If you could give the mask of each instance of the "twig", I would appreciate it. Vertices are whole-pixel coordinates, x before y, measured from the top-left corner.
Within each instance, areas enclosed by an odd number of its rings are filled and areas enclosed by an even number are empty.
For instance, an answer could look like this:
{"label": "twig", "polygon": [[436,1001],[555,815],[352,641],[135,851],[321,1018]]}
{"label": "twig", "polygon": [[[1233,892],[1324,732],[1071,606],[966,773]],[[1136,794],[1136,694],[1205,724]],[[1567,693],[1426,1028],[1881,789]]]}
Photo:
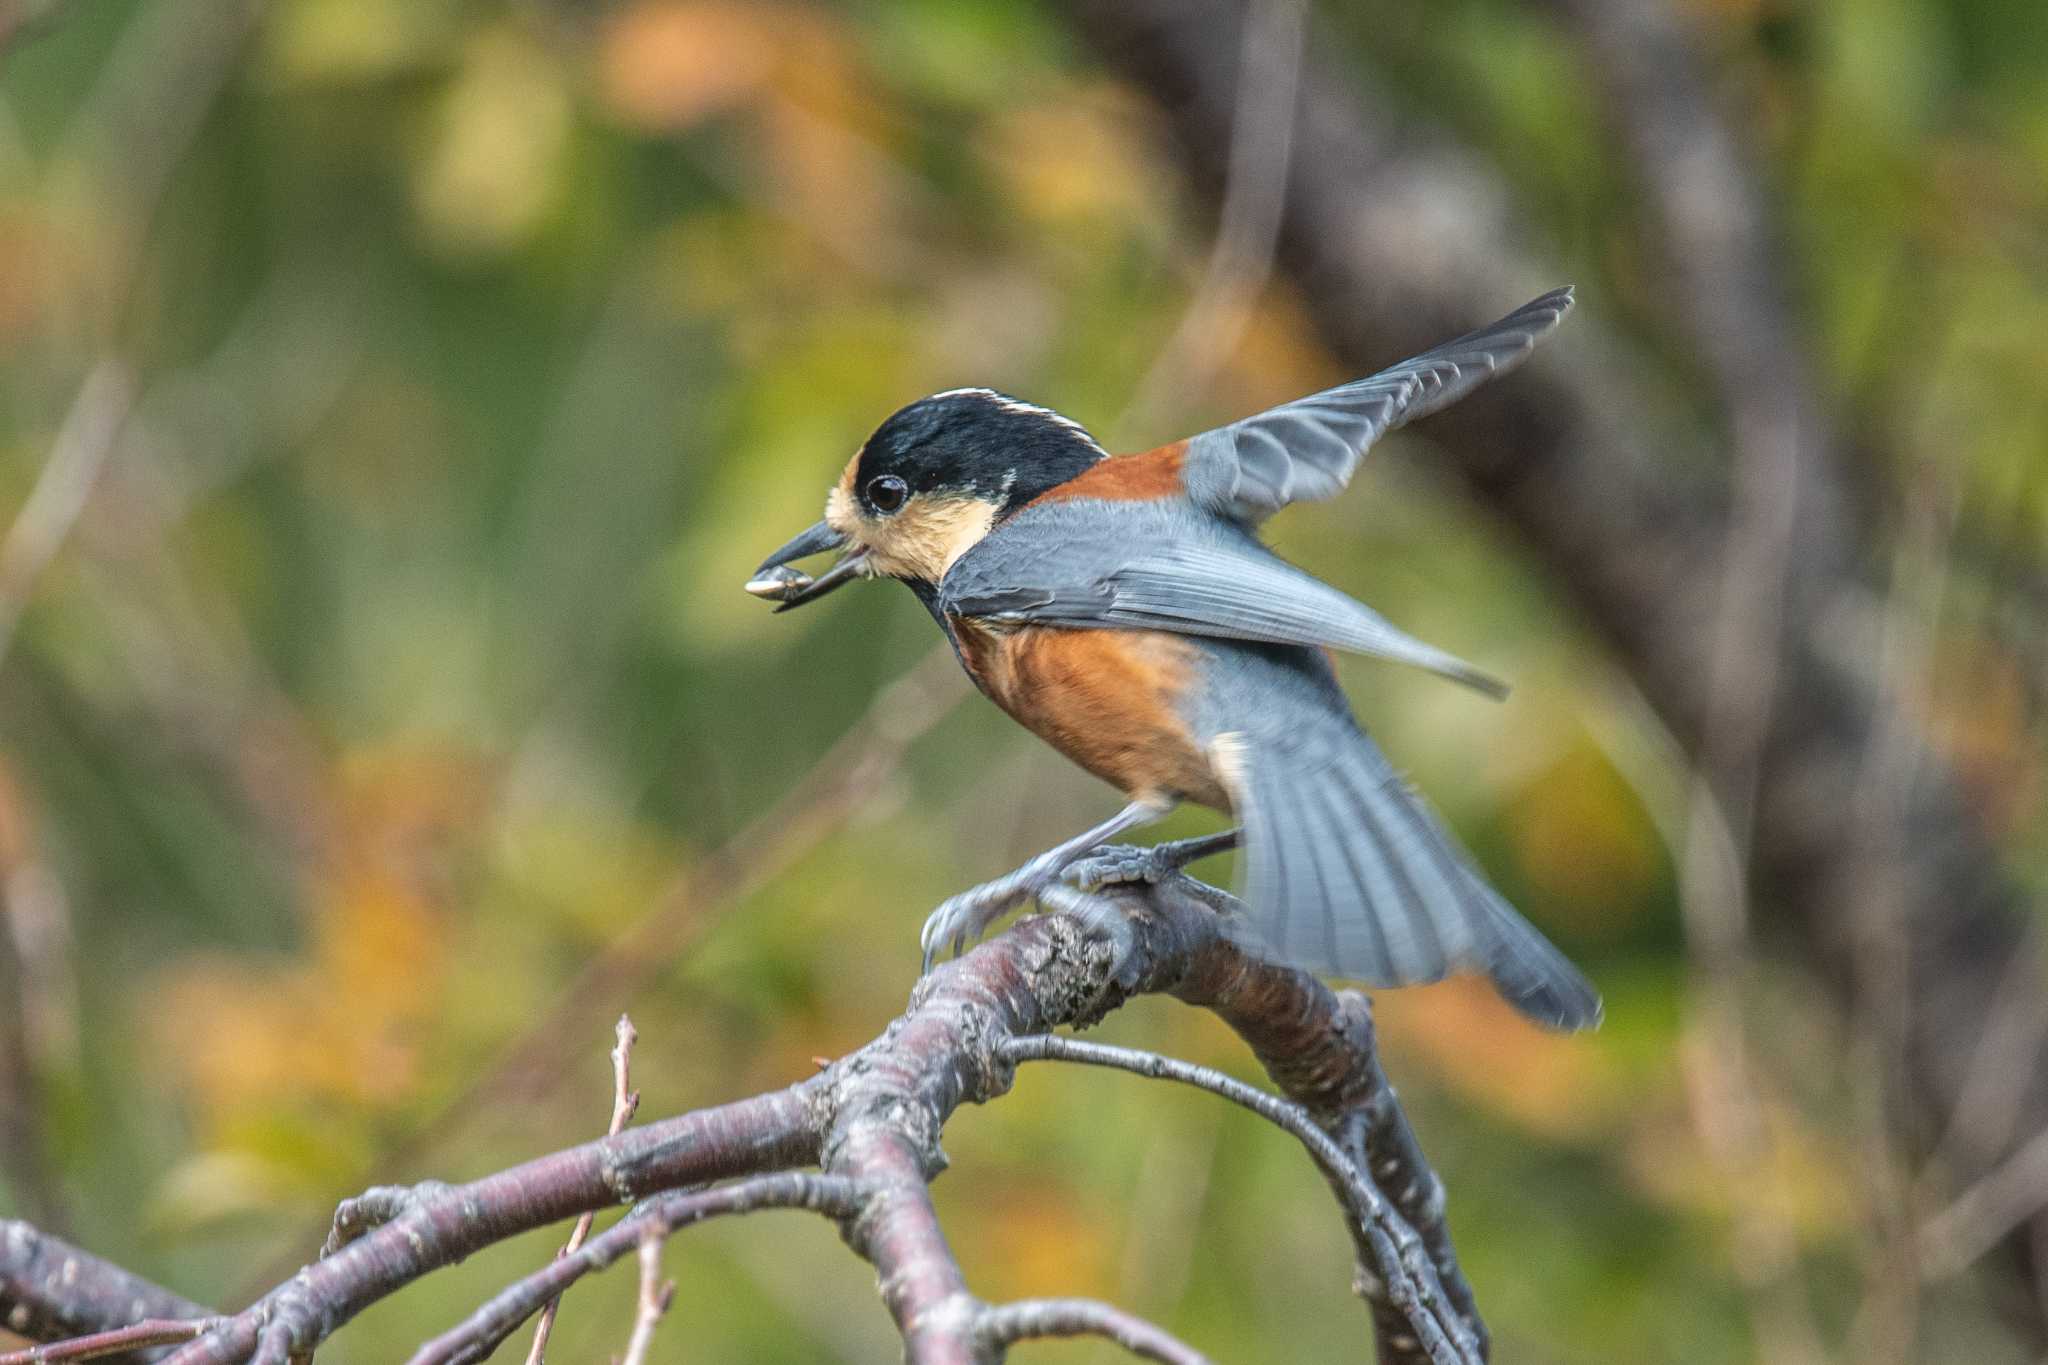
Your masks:
{"label": "twig", "polygon": [[[610,1054],[614,1073],[614,1103],[608,1130],[608,1136],[616,1136],[631,1119],[638,1108],[639,1094],[630,1088],[630,1069],[631,1051],[638,1034],[628,1016],[622,1013],[615,1028],[616,1043]],[[560,1304],[558,1295],[542,1309],[527,1359],[527,1365],[541,1365]],[[557,1260],[570,1255],[583,1245],[594,1223],[594,1211],[586,1211],[578,1220],[566,1246],[557,1254]]]}
{"label": "twig", "polygon": [[1113,1340],[1137,1357],[1170,1365],[1210,1365],[1209,1358],[1146,1321],[1105,1303],[1079,1298],[1033,1299],[986,1307],[981,1313],[976,1333],[977,1345],[995,1357],[1011,1344],[1030,1338],[1096,1336]]}
{"label": "twig", "polygon": [[219,1320],[210,1318],[191,1319],[145,1319],[128,1326],[37,1345],[18,1351],[0,1353],[0,1365],[52,1365],[56,1362],[85,1361],[147,1348],[187,1342],[212,1329]]}
{"label": "twig", "polygon": [[[1418,1235],[1395,1211],[1367,1174],[1301,1107],[1210,1068],[1138,1050],[1046,1034],[1007,1040],[1000,1049],[1008,1061],[1059,1060],[1123,1070],[1151,1078],[1171,1080],[1216,1094],[1263,1117],[1300,1141],[1352,1217],[1354,1237],[1360,1239],[1358,1292],[1376,1305],[1393,1307],[1414,1323],[1423,1360],[1477,1364],[1484,1359],[1479,1343],[1461,1313],[1449,1304]],[[1387,1247],[1406,1275],[1389,1278],[1385,1264]]]}
{"label": "twig", "polygon": [[526,1319],[585,1275],[609,1266],[635,1247],[651,1228],[665,1236],[681,1228],[711,1218],[772,1209],[803,1208],[844,1220],[859,1212],[862,1190],[855,1181],[805,1172],[780,1172],[753,1177],[711,1190],[666,1196],[627,1218],[576,1251],[523,1278],[485,1303],[459,1325],[419,1348],[408,1365],[468,1365],[483,1358]]}
{"label": "twig", "polygon": [[411,1186],[376,1186],[341,1201],[333,1213],[330,1229],[319,1254],[324,1260],[370,1232],[393,1222],[409,1211],[445,1194],[449,1187],[443,1183],[430,1181]]}
{"label": "twig", "polygon": [[651,1225],[642,1230],[638,1243],[640,1270],[638,1302],[635,1323],[628,1347],[620,1365],[645,1365],[655,1329],[667,1310],[675,1292],[675,1282],[661,1280],[661,1251],[665,1237],[658,1228]]}
{"label": "twig", "polygon": [[135,403],[135,381],[126,363],[110,357],[99,362],[82,382],[29,496],[0,545],[0,662],[4,659],[37,581],[73,528],[102,469],[118,442]]}

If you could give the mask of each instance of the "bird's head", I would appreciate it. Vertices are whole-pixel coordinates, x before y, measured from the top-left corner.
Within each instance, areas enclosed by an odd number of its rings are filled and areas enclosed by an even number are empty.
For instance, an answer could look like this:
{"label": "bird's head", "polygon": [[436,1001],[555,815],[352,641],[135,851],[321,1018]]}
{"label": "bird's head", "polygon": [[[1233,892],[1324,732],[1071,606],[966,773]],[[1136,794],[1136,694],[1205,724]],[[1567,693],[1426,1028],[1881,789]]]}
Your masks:
{"label": "bird's head", "polygon": [[[984,388],[951,390],[916,401],[885,420],[855,454],[826,500],[825,518],[770,555],[745,586],[750,593],[780,602],[778,611],[810,601],[859,576],[887,576],[929,591],[942,579],[952,564],[1009,513],[1103,459],[1106,452],[1081,426],[1055,412]],[[795,561],[835,548],[846,552],[831,570],[814,579],[790,567]]]}

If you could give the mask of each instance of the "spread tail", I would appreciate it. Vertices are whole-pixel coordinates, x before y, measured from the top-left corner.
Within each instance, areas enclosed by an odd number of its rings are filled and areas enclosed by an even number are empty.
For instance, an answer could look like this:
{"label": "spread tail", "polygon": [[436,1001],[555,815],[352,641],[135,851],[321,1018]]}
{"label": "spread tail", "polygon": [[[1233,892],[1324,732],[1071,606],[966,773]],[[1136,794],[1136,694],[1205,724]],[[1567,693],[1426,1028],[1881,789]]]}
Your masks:
{"label": "spread tail", "polygon": [[1583,974],[1485,882],[1366,735],[1353,730],[1341,740],[1306,754],[1267,744],[1247,754],[1239,812],[1244,823],[1249,870],[1245,892],[1255,934],[1274,958],[1307,970],[1384,987],[1434,982],[1456,971],[1482,971],[1516,1010],[1551,1029],[1576,1030],[1597,1024],[1602,1013],[1598,994]]}

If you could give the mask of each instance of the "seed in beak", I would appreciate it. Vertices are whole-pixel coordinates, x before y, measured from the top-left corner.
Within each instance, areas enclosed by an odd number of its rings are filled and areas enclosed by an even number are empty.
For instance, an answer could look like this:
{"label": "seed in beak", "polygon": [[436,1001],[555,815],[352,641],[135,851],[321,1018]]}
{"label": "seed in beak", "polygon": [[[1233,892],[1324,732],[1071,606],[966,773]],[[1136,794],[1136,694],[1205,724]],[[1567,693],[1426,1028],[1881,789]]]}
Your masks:
{"label": "seed in beak", "polygon": [[748,593],[767,600],[784,601],[810,587],[814,581],[810,575],[787,565],[777,565],[759,572],[743,586]]}

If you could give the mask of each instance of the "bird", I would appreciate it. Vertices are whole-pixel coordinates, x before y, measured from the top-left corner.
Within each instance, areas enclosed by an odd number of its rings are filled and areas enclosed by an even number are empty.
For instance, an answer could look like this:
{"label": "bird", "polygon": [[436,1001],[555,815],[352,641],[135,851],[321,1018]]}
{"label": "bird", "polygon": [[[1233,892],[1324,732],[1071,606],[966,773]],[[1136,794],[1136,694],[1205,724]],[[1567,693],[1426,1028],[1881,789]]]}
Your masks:
{"label": "bird", "polygon": [[[1289,504],[1338,495],[1381,435],[1442,408],[1520,363],[1574,304],[1568,287],[1547,292],[1495,322],[1372,375],[1148,451],[1114,456],[1071,417],[988,388],[957,388],[925,397],[889,415],[860,446],[827,496],[824,518],[770,554],[744,586],[786,612],[864,577],[900,580],[931,614],[977,689],[1026,728],[1125,796],[1123,810],[1001,877],[950,898],[925,922],[925,970],[941,944],[961,947],[1060,880],[1155,880],[1225,848],[1241,848],[1242,937],[1270,961],[1383,989],[1477,972],[1528,1019],[1567,1032],[1598,1024],[1602,1004],[1590,981],[1491,886],[1360,725],[1335,674],[1333,649],[1414,665],[1498,698],[1508,689],[1480,669],[1401,631],[1369,607],[1283,559],[1259,537],[1263,521]],[[1214,808],[1238,822],[1225,833],[1137,849],[1111,842],[1186,802]],[[834,550],[839,560],[815,578],[794,564]]]}

